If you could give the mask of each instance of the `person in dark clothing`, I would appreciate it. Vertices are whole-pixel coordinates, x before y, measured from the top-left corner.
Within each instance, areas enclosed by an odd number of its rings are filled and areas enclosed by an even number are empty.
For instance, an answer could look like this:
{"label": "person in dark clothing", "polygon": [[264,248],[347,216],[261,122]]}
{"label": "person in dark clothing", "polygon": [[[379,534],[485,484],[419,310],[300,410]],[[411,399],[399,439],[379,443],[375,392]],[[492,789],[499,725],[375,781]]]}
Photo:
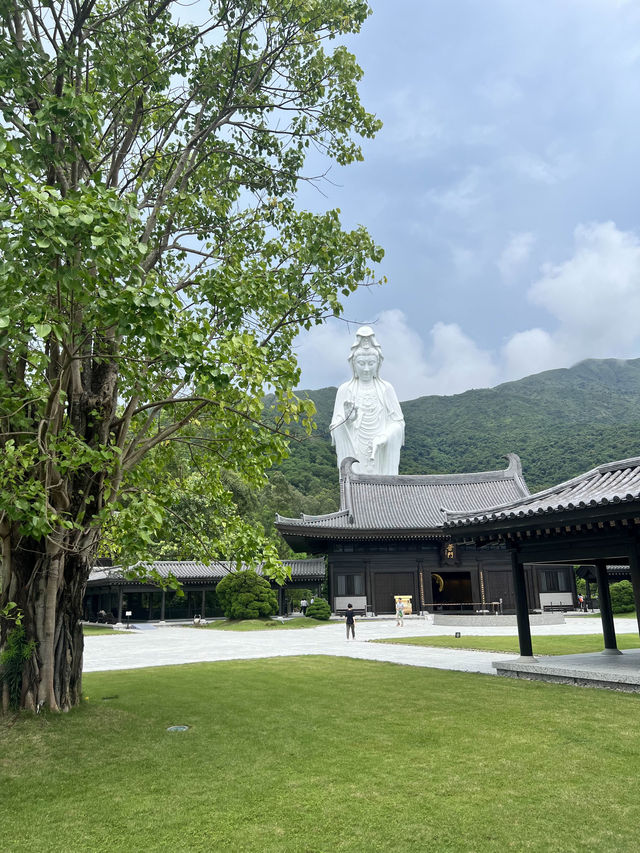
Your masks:
{"label": "person in dark clothing", "polygon": [[347,611],[345,615],[346,621],[346,636],[348,641],[350,630],[353,639],[355,639],[355,617],[351,602],[350,604],[349,602]]}

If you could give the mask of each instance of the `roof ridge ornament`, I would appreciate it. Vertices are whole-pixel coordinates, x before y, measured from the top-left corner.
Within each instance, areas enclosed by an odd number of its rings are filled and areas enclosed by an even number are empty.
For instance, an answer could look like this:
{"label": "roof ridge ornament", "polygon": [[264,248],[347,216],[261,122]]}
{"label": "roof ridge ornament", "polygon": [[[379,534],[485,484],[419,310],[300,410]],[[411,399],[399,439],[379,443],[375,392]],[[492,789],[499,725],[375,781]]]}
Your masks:
{"label": "roof ridge ornament", "polygon": [[526,497],[530,495],[530,491],[523,476],[522,465],[519,455],[513,452],[510,452],[504,455],[508,462],[508,466],[505,472],[505,476],[512,476],[522,491],[523,497]]}

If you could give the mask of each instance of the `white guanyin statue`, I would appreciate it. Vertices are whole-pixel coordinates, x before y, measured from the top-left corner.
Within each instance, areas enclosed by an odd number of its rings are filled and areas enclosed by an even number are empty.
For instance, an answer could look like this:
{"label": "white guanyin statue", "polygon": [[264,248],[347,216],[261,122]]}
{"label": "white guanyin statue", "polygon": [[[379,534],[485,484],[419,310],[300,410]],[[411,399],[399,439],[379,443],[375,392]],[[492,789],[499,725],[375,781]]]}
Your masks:
{"label": "white guanyin statue", "polygon": [[379,378],[378,374],[383,359],[382,352],[371,327],[365,326],[359,328],[348,360],[354,377],[338,388],[330,430],[333,444],[336,448],[338,468],[345,457],[353,457],[359,461],[352,466],[354,473],[398,475],[400,450],[404,443],[404,418],[395,392],[391,384]]}

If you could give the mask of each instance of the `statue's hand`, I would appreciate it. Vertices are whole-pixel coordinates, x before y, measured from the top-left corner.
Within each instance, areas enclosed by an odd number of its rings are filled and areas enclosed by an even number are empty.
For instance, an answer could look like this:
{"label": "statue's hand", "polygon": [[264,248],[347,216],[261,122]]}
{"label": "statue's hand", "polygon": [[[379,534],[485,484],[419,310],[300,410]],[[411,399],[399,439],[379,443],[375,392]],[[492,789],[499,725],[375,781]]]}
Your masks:
{"label": "statue's hand", "polygon": [[357,407],[354,402],[346,400],[344,403],[345,421],[353,420],[357,414]]}
{"label": "statue's hand", "polygon": [[378,435],[374,438],[372,442],[372,455],[374,458],[378,449],[386,444],[386,437]]}

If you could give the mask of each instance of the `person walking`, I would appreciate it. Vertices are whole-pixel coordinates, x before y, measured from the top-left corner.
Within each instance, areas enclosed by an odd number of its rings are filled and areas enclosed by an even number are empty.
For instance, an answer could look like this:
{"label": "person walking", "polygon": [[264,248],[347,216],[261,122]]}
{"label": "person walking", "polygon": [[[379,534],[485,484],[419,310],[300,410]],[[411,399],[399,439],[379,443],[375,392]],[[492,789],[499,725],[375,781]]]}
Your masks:
{"label": "person walking", "polygon": [[300,606],[303,616],[306,616],[306,613],[308,605],[306,598],[302,598],[300,602]]}
{"label": "person walking", "polygon": [[346,620],[346,639],[349,640],[349,633],[351,632],[352,639],[356,640],[355,639],[355,617],[352,605],[353,604],[349,603],[345,616]]}
{"label": "person walking", "polygon": [[401,598],[396,598],[396,626],[403,626],[404,608],[404,603]]}

